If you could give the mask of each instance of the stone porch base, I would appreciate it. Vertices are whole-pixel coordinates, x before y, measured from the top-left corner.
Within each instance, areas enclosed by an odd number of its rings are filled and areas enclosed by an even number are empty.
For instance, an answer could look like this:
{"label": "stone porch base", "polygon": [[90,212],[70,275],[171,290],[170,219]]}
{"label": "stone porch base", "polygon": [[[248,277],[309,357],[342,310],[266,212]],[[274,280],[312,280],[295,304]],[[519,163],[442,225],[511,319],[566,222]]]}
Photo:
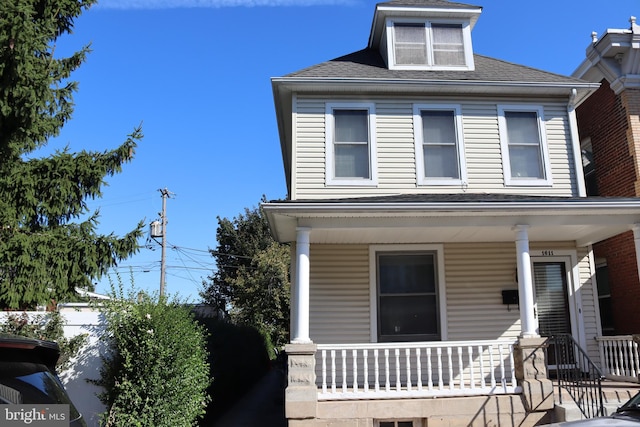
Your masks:
{"label": "stone porch base", "polygon": [[307,419],[289,419],[289,427],[373,427],[376,420],[388,420],[413,419],[422,421],[421,427],[498,427],[533,426],[547,422],[546,412],[530,413],[528,415],[521,395],[495,395],[493,396],[458,397],[419,399],[348,401],[321,401],[317,403],[316,417]]}

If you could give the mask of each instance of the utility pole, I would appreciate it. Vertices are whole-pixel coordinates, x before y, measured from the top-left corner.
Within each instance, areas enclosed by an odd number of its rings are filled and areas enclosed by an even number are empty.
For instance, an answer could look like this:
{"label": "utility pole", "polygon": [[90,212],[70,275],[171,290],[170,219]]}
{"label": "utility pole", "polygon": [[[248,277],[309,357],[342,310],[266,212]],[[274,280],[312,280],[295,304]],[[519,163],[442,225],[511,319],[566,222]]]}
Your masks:
{"label": "utility pole", "polygon": [[169,198],[171,194],[167,188],[158,190],[161,192],[162,197],[161,228],[162,226],[161,255],[161,261],[160,284],[160,297],[164,296],[165,281],[166,265],[166,232],[167,227],[166,206],[166,202],[167,198]]}

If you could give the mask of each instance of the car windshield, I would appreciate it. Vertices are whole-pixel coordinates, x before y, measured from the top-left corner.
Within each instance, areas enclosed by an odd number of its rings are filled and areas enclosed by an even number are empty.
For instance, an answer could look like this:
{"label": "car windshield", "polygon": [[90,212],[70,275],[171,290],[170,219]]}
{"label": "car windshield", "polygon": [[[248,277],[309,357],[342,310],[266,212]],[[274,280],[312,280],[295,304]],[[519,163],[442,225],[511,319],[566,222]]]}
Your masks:
{"label": "car windshield", "polygon": [[0,402],[9,403],[36,404],[44,403],[59,404],[68,404],[71,418],[76,420],[80,415],[69,399],[59,379],[45,366],[37,363],[19,362],[2,362],[0,366]]}
{"label": "car windshield", "polygon": [[613,416],[615,418],[629,418],[640,422],[640,392],[631,399],[619,408]]}

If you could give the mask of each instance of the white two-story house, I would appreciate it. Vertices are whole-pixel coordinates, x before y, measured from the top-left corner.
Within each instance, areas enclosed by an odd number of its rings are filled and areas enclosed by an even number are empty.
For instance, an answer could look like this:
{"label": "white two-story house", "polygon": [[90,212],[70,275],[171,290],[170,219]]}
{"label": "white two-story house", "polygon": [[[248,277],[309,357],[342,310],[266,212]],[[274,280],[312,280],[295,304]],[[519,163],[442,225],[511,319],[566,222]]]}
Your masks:
{"label": "white two-story house", "polygon": [[632,229],[640,222],[640,200],[586,197],[574,109],[600,85],[474,54],[471,34],[483,8],[444,0],[396,0],[376,5],[367,48],[272,80],[289,199],[263,204],[275,238],[292,244],[292,321],[285,409],[290,426],[406,426],[533,425],[547,420],[554,401],[545,363],[545,337],[567,333],[597,362],[599,355],[595,341],[600,325],[591,244]]}

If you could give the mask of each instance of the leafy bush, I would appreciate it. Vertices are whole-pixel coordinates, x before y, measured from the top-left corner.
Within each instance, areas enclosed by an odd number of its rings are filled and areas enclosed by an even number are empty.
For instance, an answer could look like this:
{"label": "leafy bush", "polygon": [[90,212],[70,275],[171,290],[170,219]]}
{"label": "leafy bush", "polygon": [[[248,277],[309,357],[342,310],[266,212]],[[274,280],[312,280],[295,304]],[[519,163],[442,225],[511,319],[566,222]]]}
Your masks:
{"label": "leafy bush", "polygon": [[108,409],[103,416],[103,425],[111,427],[167,427],[196,426],[198,420],[204,413],[209,399],[206,391],[210,383],[206,346],[206,332],[194,319],[188,306],[175,298],[170,300],[165,297],[156,297],[143,292],[138,293],[130,292],[126,297],[120,285],[119,291],[112,290],[111,300],[101,302],[106,319],[106,327],[103,337],[110,351],[103,359],[100,379],[94,382],[106,390],[98,396]]}
{"label": "leafy bush", "polygon": [[0,324],[0,332],[32,338],[57,342],[60,349],[60,357],[57,363],[56,367],[58,371],[63,371],[71,367],[71,359],[78,353],[81,348],[87,341],[87,335],[83,334],[77,335],[71,338],[65,338],[63,329],[64,321],[61,315],[58,311],[52,311],[41,314],[33,315],[29,315],[25,312],[8,314],[5,323]]}

